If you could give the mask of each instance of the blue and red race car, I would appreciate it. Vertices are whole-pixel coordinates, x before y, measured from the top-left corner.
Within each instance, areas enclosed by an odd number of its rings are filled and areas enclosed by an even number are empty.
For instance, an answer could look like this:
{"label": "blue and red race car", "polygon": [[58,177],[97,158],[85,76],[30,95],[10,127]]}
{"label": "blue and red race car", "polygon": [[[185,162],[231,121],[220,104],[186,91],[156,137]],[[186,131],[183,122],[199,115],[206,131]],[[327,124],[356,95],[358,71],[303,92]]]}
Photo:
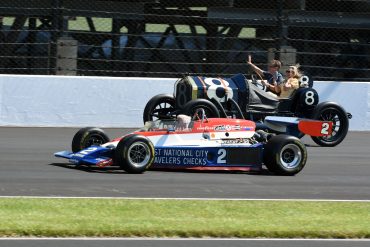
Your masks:
{"label": "blue and red race car", "polygon": [[[118,165],[128,173],[141,173],[150,168],[173,169],[222,170],[261,171],[264,164],[271,173],[282,175],[294,175],[301,171],[307,162],[307,151],[305,145],[296,137],[289,135],[273,135],[257,129],[255,122],[249,120],[224,118],[206,118],[203,110],[198,110],[192,118],[185,115],[180,115],[174,120],[159,120],[147,122],[142,129],[110,141],[107,135],[99,128],[84,128],[77,132],[72,141],[72,152],[68,151],[56,152],[55,156],[68,159],[72,163],[78,165],[91,165],[101,167]],[[292,130],[297,129],[302,132],[314,136],[321,136],[330,135],[332,122],[274,117],[269,120],[272,125]]]}

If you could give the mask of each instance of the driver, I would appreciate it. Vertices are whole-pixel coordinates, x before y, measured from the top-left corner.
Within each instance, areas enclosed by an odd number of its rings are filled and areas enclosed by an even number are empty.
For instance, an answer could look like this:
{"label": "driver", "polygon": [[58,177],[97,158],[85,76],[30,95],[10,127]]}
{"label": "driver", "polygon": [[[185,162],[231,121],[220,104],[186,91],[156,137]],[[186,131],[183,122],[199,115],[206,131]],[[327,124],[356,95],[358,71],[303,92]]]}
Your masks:
{"label": "driver", "polygon": [[264,78],[267,82],[267,83],[263,80],[262,79],[263,83],[268,87],[266,88],[272,89],[273,86],[276,82],[278,86],[279,85],[283,83],[284,79],[281,73],[279,73],[279,69],[281,68],[281,62],[278,60],[271,60],[268,65],[268,71],[265,71],[261,69],[254,64],[252,63],[252,59],[251,55],[248,55],[248,59],[247,63],[253,70],[255,72],[262,78]]}
{"label": "driver", "polygon": [[177,119],[176,130],[188,130],[189,128],[189,126],[191,122],[191,117],[186,115],[181,114],[177,116]]}

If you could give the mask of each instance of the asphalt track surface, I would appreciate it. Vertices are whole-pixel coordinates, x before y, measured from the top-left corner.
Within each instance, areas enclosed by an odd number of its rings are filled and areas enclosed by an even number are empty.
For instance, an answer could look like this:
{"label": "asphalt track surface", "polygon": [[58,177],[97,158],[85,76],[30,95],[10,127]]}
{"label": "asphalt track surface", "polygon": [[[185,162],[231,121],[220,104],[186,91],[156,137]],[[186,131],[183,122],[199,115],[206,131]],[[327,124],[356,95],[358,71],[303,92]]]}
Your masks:
{"label": "asphalt track surface", "polygon": [[[232,198],[255,199],[311,199],[370,200],[370,132],[350,132],[345,140],[339,146],[332,148],[317,147],[309,138],[302,139],[308,145],[308,163],[302,172],[293,177],[275,176],[266,171],[258,174],[219,172],[187,172],[149,171],[143,174],[128,174],[117,168],[95,169],[76,169],[65,160],[53,157],[53,152],[70,149],[71,140],[77,129],[69,128],[22,128],[2,127],[0,131],[0,196],[60,196],[83,197],[134,197],[157,198]],[[128,129],[106,129],[109,137],[116,137],[132,131]]]}
{"label": "asphalt track surface", "polygon": [[119,247],[123,246],[128,247],[170,247],[174,246],[179,247],[222,247],[226,246],[233,247],[275,247],[279,246],[284,247],[360,247],[368,247],[370,243],[368,240],[353,241],[349,240],[236,240],[238,239],[230,240],[154,240],[79,240],[71,240],[67,239],[63,240],[0,240],[0,247],[63,247],[78,246],[83,247],[87,246],[92,247]]}

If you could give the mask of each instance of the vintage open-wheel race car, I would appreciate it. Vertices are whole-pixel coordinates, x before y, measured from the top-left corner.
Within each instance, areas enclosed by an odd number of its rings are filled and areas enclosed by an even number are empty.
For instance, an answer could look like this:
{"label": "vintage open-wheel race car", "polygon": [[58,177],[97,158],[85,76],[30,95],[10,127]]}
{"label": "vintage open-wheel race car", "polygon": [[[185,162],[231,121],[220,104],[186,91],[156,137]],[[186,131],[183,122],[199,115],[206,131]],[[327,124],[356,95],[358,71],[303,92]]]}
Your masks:
{"label": "vintage open-wheel race car", "polygon": [[[235,118],[252,120],[258,123],[258,128],[269,130],[276,133],[286,133],[285,129],[277,129],[266,125],[264,120],[266,116],[281,116],[297,118],[302,118],[332,122],[330,136],[312,136],[313,141],[321,146],[335,146],[342,142],[348,131],[351,114],[346,112],[344,108],[335,102],[319,102],[319,96],[317,92],[313,87],[313,81],[307,76],[302,76],[300,80],[301,87],[294,92],[289,98],[280,99],[267,92],[262,83],[253,76],[248,79],[242,74],[238,74],[228,78],[210,78],[199,76],[185,76],[179,79],[175,84],[174,94],[160,94],[155,96],[148,101],[143,112],[143,122],[159,119],[170,119],[175,117],[180,114],[184,114],[192,116],[197,109],[201,108],[205,110],[207,117]],[[301,138],[304,134],[296,131],[295,136]],[[323,131],[325,132],[327,127],[323,125]]]}
{"label": "vintage open-wheel race car", "polygon": [[[53,154],[57,157],[64,158],[77,167],[83,166],[103,168],[108,166],[119,167],[128,173],[142,173],[149,169],[185,170],[224,171],[242,171],[261,172],[264,166],[272,173],[278,175],[294,175],[300,172],[306,164],[308,155],[305,145],[296,137],[285,134],[277,135],[260,130],[256,130],[256,123],[250,120],[225,118],[207,118],[204,109],[199,108],[192,117],[180,114],[174,119],[158,119],[146,122],[143,128],[111,140],[102,129],[91,127],[82,128],[73,136],[71,150],[61,151]],[[331,135],[330,128],[327,134],[322,133],[322,126],[327,123],[331,128],[331,122],[304,119],[300,119],[293,124],[303,133],[316,136]],[[290,119],[285,117],[265,117],[276,125],[282,127],[290,123]]]}

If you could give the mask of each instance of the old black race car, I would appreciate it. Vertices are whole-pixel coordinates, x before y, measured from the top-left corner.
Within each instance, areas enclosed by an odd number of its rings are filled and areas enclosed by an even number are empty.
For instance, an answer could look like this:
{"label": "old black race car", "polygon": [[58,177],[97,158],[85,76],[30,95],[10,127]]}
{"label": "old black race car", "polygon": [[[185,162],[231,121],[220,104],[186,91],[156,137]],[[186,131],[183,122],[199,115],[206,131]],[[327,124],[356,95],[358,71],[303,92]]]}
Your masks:
{"label": "old black race car", "polygon": [[[349,122],[351,114],[347,113],[344,108],[337,103],[333,102],[319,102],[319,96],[317,92],[313,87],[313,83],[308,76],[303,76],[300,80],[301,85],[305,85],[296,90],[290,98],[283,99],[279,99],[266,92],[259,80],[252,76],[249,80],[242,74],[238,74],[228,78],[210,78],[199,76],[185,76],[179,79],[175,84],[174,95],[164,94],[156,95],[148,101],[144,110],[143,117],[144,122],[156,119],[168,119],[176,117],[179,114],[193,115],[197,109],[202,108],[206,111],[206,115],[210,117],[232,118],[247,119],[263,123],[258,126],[269,129],[264,123],[265,116],[278,116],[293,117],[327,121],[331,121],[331,135],[327,136],[312,136],[313,141],[319,145],[324,146],[335,146],[342,142],[348,132]],[[284,130],[273,129],[270,131],[284,133]],[[305,134],[297,132],[296,137],[301,137]]]}

